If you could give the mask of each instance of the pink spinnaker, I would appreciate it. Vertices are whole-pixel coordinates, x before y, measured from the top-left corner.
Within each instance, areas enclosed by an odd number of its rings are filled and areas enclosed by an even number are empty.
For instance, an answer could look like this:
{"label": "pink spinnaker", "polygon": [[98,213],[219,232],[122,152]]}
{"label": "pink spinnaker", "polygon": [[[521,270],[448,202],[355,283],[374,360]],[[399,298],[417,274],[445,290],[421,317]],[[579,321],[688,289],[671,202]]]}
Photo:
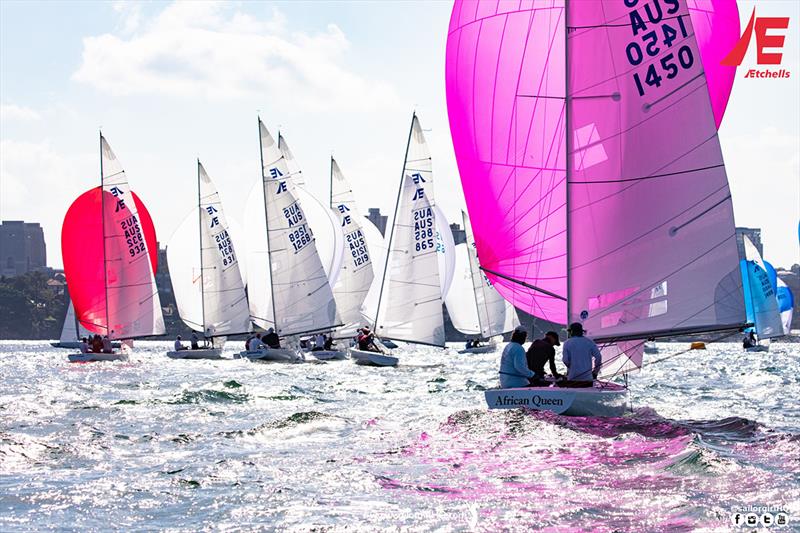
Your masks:
{"label": "pink spinnaker", "polygon": [[[565,44],[565,1],[533,1],[521,2],[455,2],[447,45],[446,84],[451,133],[481,262],[498,291],[514,305],[542,319],[560,323],[581,321],[593,336],[607,338],[641,338],[671,330],[710,330],[743,322],[743,310],[736,300],[742,285],[735,278],[738,263],[730,197],[717,132],[732,85],[733,71],[718,65],[730,39],[738,39],[738,16],[734,2],[641,1],[631,9],[623,1],[568,2],[569,36]],[[572,152],[567,190],[567,144]],[[695,19],[702,30],[698,43],[692,26]],[[647,21],[636,29],[635,16]],[[653,43],[645,36],[655,31]]]}

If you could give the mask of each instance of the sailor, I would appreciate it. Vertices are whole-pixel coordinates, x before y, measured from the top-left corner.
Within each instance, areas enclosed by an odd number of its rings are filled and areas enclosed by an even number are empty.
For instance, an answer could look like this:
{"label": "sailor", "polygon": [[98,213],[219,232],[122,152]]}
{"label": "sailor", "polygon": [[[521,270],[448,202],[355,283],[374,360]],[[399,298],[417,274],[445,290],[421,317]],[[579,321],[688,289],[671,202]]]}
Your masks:
{"label": "sailor", "polygon": [[472,339],[468,339],[465,345],[465,349],[468,350],[472,348],[473,346],[473,341]]}
{"label": "sailor", "polygon": [[112,344],[110,340],[107,335],[104,335],[102,339],[102,345],[103,353],[107,353],[108,354],[113,353]]}
{"label": "sailor", "polygon": [[754,331],[750,330],[749,334],[746,334],[743,343],[743,348],[745,348],[746,349],[757,345],[758,343],[757,339],[756,339]]}
{"label": "sailor", "polygon": [[199,342],[199,338],[196,332],[193,332],[191,338],[191,348],[192,350],[196,350],[200,349]]}
{"label": "sailor", "polygon": [[331,351],[333,348],[334,343],[333,340],[332,336],[328,335],[325,339],[323,348],[327,351]]}
{"label": "sailor", "polygon": [[88,353],[89,351],[89,346],[88,341],[86,337],[82,337],[79,348],[81,353]]}
{"label": "sailor", "polygon": [[369,327],[365,326],[360,330],[361,332],[358,338],[358,349],[362,351],[368,351],[377,352],[379,351],[375,345],[374,340],[374,333],[371,332]]}
{"label": "sailor", "polygon": [[188,349],[182,344],[181,340],[182,338],[179,334],[174,342],[174,351],[179,351]]}
{"label": "sailor", "polygon": [[530,378],[535,374],[528,368],[525,351],[522,345],[525,341],[527,337],[527,330],[522,326],[517,326],[513,332],[511,340],[505,347],[501,356],[500,368],[499,369],[500,384],[502,388],[511,388],[528,387]]}
{"label": "sailor", "polygon": [[480,337],[476,337],[473,341],[472,343],[472,347],[475,348],[477,348],[481,346],[482,345],[481,342]]}
{"label": "sailor", "polygon": [[273,328],[269,328],[264,336],[262,340],[266,345],[267,347],[275,349],[280,349],[280,341],[279,337]]}
{"label": "sailor", "polygon": [[255,339],[255,335],[254,333],[250,333],[252,334],[248,335],[245,341],[245,351],[249,350],[250,342],[254,337]]}
{"label": "sailor", "polygon": [[94,353],[102,353],[103,347],[101,338],[99,334],[95,334],[92,338],[91,345],[91,351]]}
{"label": "sailor", "polygon": [[531,386],[548,386],[549,382],[545,381],[545,364],[549,362],[549,368],[552,375],[556,380],[562,377],[558,372],[555,363],[555,351],[554,347],[560,345],[560,341],[558,333],[554,331],[548,331],[542,339],[534,340],[527,351],[526,356],[528,367],[535,374],[531,381]]}
{"label": "sailor", "polygon": [[315,336],[315,345],[312,351],[319,351],[324,350],[325,340],[325,336],[320,333]]}
{"label": "sailor", "polygon": [[[570,338],[565,341],[563,348],[562,362],[568,367],[567,380],[558,382],[559,387],[591,387],[602,366],[602,357],[599,349],[593,341],[585,336],[582,324],[576,322],[569,325],[569,332]],[[594,367],[591,363],[594,359]]]}
{"label": "sailor", "polygon": [[257,351],[265,347],[265,345],[262,341],[261,333],[255,335],[255,337],[251,338],[248,344],[248,351]]}

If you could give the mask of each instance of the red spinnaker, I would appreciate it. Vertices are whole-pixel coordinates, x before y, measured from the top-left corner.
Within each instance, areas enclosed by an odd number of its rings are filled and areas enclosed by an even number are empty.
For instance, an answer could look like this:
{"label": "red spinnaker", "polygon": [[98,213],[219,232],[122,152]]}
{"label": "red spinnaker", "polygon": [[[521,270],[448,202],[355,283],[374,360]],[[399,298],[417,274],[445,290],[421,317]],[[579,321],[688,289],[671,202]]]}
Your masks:
{"label": "red spinnaker", "polygon": [[[106,321],[106,290],[105,286],[102,213],[102,188],[98,186],[85,192],[74,201],[68,210],[63,223],[61,240],[64,269],[70,294],[78,320],[89,331],[103,335],[108,333]],[[156,272],[158,251],[155,229],[150,215],[140,198],[132,192],[148,251],[153,272]],[[105,201],[112,205],[117,201],[111,193],[106,192]],[[114,265],[109,264],[109,275],[114,276]]]}

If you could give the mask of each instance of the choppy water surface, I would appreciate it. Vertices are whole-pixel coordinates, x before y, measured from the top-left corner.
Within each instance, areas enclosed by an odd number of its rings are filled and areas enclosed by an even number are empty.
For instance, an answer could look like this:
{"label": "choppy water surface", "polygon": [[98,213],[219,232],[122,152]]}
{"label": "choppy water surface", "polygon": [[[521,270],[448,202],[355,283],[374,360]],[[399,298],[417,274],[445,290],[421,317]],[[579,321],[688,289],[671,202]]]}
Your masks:
{"label": "choppy water surface", "polygon": [[[84,529],[344,529],[473,530],[528,529],[626,531],[729,530],[732,506],[765,505],[786,506],[797,521],[800,514],[800,345],[774,343],[769,353],[743,354],[736,344],[711,345],[709,350],[672,358],[630,377],[633,412],[621,419],[582,419],[519,411],[487,411],[481,391],[495,385],[498,354],[462,356],[453,351],[403,348],[402,366],[394,369],[359,367],[348,361],[295,365],[262,364],[239,361],[172,361],[163,355],[168,343],[140,343],[129,363],[67,364],[66,353],[42,343],[4,342],[0,344],[0,530]],[[662,344],[650,361],[683,349],[685,345]]]}

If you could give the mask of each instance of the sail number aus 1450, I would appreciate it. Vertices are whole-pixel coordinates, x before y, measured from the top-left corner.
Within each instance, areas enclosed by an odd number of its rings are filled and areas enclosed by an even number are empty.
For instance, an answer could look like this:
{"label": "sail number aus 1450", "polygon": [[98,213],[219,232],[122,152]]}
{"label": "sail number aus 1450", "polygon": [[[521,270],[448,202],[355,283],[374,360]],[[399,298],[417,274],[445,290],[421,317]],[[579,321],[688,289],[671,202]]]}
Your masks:
{"label": "sail number aus 1450", "polygon": [[[630,12],[630,26],[634,37],[641,39],[632,41],[626,47],[626,56],[629,63],[635,67],[648,60],[647,68],[643,81],[638,72],[632,74],[633,80],[640,96],[644,96],[648,86],[659,88],[664,79],[673,79],[683,70],[689,70],[694,64],[692,48],[687,44],[678,47],[676,52],[665,53],[657,62],[654,58],[666,50],[672,48],[676,41],[681,42],[689,36],[683,16],[670,17],[680,10],[680,0],[663,0],[664,7],[659,0],[656,0]],[[624,0],[626,7],[635,7],[640,0]],[[671,20],[668,24],[665,20]]]}

